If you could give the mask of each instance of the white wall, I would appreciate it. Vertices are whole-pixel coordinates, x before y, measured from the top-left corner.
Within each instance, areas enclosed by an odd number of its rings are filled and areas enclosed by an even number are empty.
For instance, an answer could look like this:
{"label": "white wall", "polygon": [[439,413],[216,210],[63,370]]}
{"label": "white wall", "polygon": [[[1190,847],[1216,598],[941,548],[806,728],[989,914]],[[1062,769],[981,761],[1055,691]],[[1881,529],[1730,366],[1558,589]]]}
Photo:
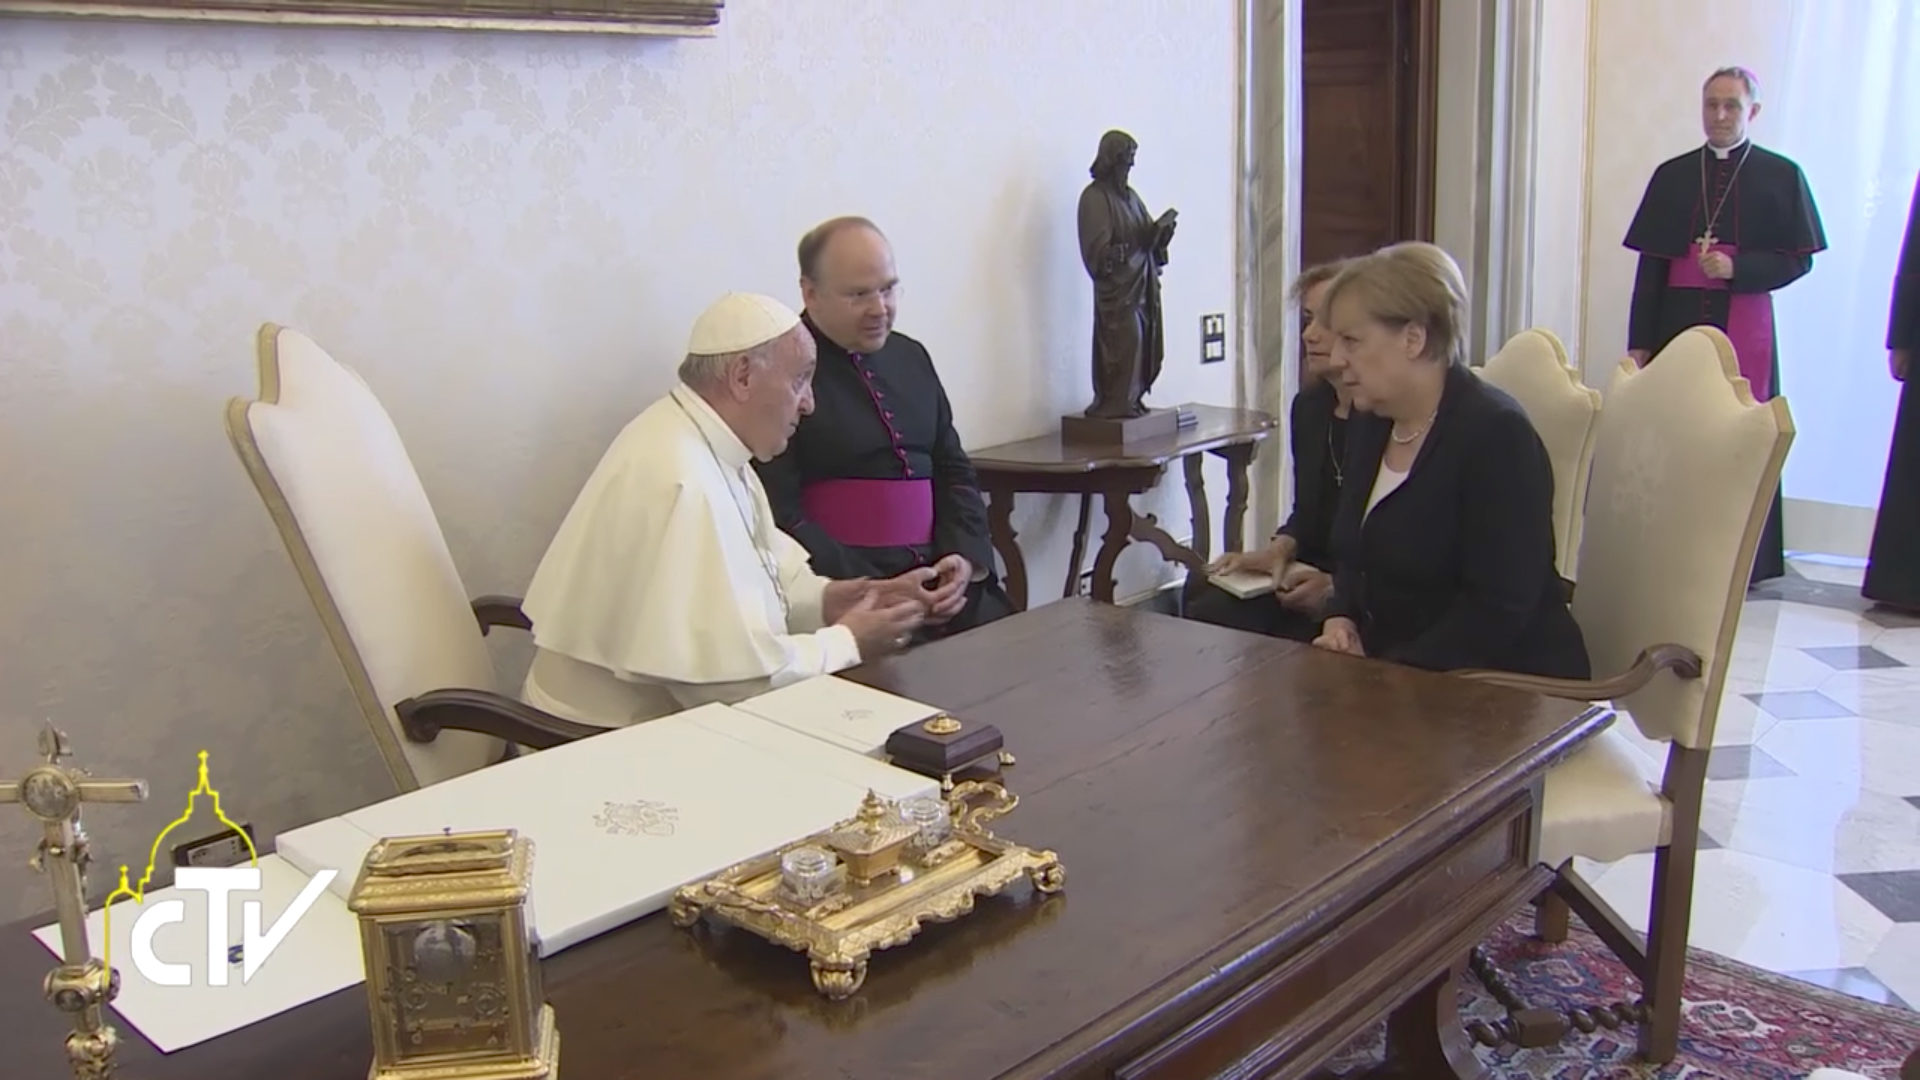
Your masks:
{"label": "white wall", "polygon": [[[1101,131],[1120,125],[1142,143],[1134,183],[1155,211],[1177,205],[1182,220],[1165,283],[1169,360],[1156,400],[1233,402],[1233,365],[1196,366],[1198,315],[1233,310],[1234,11],[1216,0],[1051,0],[1044,4],[903,4],[878,0],[733,0],[717,39],[678,41],[0,20],[0,577],[0,762],[22,765],[44,717],[69,728],[81,765],[152,781],[154,802],[89,812],[100,879],[149,843],[191,781],[195,750],[209,748],[226,809],[267,835],[385,794],[387,783],[294,571],[220,429],[225,398],[253,392],[252,330],[270,319],[305,329],[365,375],[402,429],[471,592],[520,591],[584,476],[622,423],[667,387],[693,314],[727,288],[794,295],[793,242],[815,220],[845,211],[873,215],[893,236],[906,287],[900,327],[930,344],[970,447],[1041,433],[1088,400],[1089,283],[1078,261],[1073,210]],[[1073,512],[1065,500],[1027,497],[1016,515],[1037,603],[1059,588]],[[0,814],[0,918],[45,908],[44,883],[23,868],[33,836],[21,814]],[[1122,558],[1122,593],[1149,585],[1164,572],[1150,551]],[[1183,532],[1177,479],[1142,505]]]}
{"label": "white wall", "polygon": [[1540,6],[1536,42],[1532,228],[1530,258],[1531,282],[1527,323],[1553,331],[1576,354],[1583,340],[1584,268],[1587,244],[1589,142],[1586,136],[1592,101],[1589,97],[1591,22],[1599,0],[1553,0]]}

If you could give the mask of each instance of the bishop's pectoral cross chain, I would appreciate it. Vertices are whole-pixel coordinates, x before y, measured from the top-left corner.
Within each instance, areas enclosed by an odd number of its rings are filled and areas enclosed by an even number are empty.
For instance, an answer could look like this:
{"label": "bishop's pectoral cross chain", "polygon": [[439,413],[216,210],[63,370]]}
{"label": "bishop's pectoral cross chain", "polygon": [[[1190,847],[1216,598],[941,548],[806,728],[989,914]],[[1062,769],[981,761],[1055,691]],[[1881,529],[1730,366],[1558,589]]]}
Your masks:
{"label": "bishop's pectoral cross chain", "polygon": [[[1727,184],[1718,201],[1711,208],[1700,236],[1695,239],[1699,256],[1703,257],[1710,253],[1718,241],[1714,228],[1734,189],[1734,185],[1752,149],[1752,143],[1748,142],[1728,179]],[[1701,208],[1707,210],[1709,199],[1706,154],[1703,150],[1701,161]]]}

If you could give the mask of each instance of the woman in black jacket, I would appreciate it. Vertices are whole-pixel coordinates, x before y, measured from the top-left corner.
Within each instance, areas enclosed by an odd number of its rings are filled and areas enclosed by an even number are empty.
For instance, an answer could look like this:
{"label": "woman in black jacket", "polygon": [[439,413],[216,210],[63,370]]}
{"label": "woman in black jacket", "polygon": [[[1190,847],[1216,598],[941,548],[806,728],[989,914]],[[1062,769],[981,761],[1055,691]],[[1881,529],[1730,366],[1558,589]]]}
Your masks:
{"label": "woman in black jacket", "polygon": [[1333,527],[1337,567],[1328,615],[1316,646],[1437,670],[1484,668],[1567,678],[1589,678],[1591,668],[1581,633],[1565,604],[1555,565],[1551,463],[1533,426],[1517,402],[1467,369],[1462,358],[1467,299],[1462,275],[1450,255],[1430,244],[1405,242],[1351,262],[1329,286],[1327,299],[1333,369],[1360,413],[1349,424],[1344,488]]}
{"label": "woman in black jacket", "polygon": [[1291,402],[1289,430],[1294,500],[1291,515],[1265,547],[1251,552],[1225,554],[1208,567],[1212,574],[1248,572],[1272,576],[1274,590],[1243,599],[1209,584],[1194,598],[1187,611],[1189,618],[1233,628],[1310,642],[1318,635],[1332,587],[1332,525],[1341,485],[1349,401],[1344,389],[1329,377],[1332,338],[1325,325],[1324,300],[1327,288],[1344,264],[1338,262],[1314,266],[1300,273],[1291,292],[1302,308],[1303,386]]}

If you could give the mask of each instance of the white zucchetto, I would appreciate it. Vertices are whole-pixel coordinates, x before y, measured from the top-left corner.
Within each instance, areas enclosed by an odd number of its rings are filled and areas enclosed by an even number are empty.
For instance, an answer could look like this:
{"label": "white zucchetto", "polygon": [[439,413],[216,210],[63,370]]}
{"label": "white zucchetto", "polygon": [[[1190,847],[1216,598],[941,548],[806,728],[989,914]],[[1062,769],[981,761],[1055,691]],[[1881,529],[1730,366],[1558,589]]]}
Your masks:
{"label": "white zucchetto", "polygon": [[759,294],[733,292],[725,295],[711,305],[698,317],[691,331],[688,352],[695,355],[710,356],[742,353],[780,338],[800,324],[800,316],[778,300]]}

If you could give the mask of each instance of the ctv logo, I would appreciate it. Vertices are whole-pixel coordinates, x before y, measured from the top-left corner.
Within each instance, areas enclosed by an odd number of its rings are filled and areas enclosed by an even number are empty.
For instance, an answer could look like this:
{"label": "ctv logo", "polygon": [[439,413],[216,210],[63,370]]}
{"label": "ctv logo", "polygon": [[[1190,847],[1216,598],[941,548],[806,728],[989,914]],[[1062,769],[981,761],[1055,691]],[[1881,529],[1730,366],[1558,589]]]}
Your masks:
{"label": "ctv logo", "polygon": [[144,897],[161,845],[170,831],[192,819],[200,795],[211,795],[214,815],[246,843],[249,865],[221,868],[181,867],[175,874],[174,889],[205,892],[205,986],[228,986],[230,966],[240,965],[243,985],[253,977],[330,884],[338,872],[330,869],[316,874],[269,927],[262,929],[263,903],[256,898],[242,901],[241,943],[230,946],[229,903],[234,894],[259,893],[263,880],[251,837],[224,815],[219,794],[209,783],[206,751],[199,751],[198,784],[188,795],[187,809],[155,838],[145,872],[134,887],[128,884],[128,866],[121,865],[118,887],[108,896],[105,906],[106,965],[113,967],[113,904],[125,896],[141,907],[129,933],[133,966],[150,984],[182,988],[193,984],[194,964],[163,959],[154,951],[154,937],[163,927],[186,922],[188,905],[181,898],[169,898],[147,905]]}

